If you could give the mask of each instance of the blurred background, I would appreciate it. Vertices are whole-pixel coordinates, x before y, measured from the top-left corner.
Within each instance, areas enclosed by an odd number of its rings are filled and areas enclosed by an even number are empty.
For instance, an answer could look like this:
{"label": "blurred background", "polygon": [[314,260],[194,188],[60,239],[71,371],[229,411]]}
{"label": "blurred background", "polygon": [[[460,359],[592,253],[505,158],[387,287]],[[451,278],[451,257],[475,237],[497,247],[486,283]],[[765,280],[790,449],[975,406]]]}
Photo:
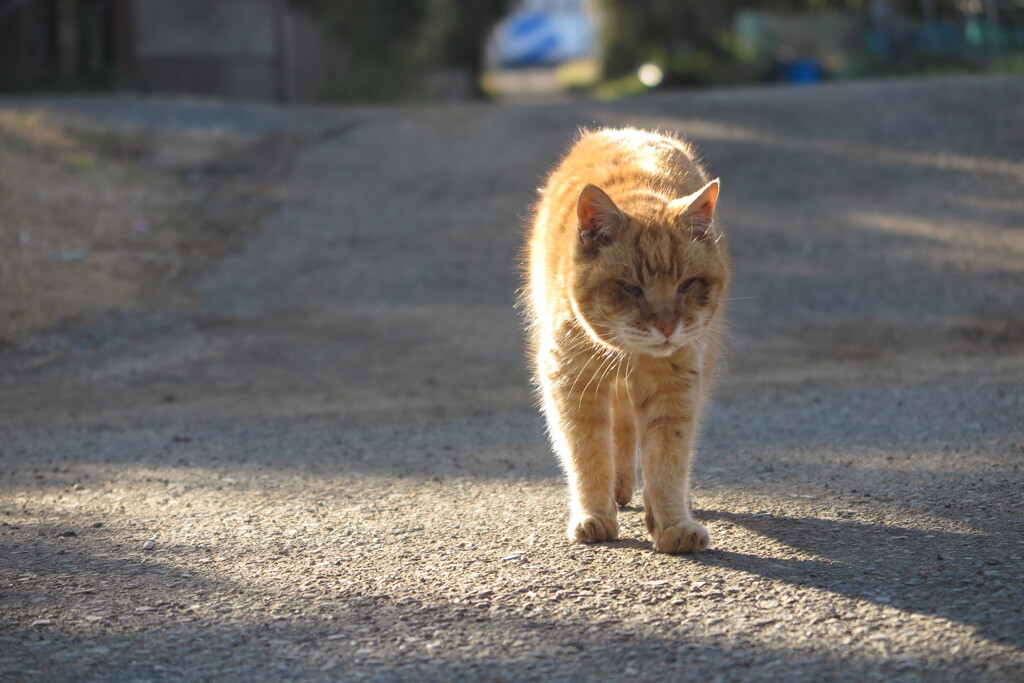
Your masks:
{"label": "blurred background", "polygon": [[201,95],[286,102],[335,101],[450,101],[483,98],[540,98],[590,94],[613,98],[659,88],[697,87],[772,82],[805,83],[876,76],[1024,72],[1024,0],[784,0],[763,2],[680,0],[392,0],[384,3],[337,0],[0,0],[0,92],[126,91],[140,93]]}

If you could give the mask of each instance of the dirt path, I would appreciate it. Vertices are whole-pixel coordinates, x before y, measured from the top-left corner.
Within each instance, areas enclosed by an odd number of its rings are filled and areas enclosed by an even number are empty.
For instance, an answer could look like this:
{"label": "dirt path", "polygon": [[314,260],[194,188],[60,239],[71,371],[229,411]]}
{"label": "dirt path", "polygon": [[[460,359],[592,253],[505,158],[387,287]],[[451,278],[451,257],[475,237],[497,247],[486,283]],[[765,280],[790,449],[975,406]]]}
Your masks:
{"label": "dirt path", "polygon": [[[0,108],[44,107],[144,129],[224,129],[299,139],[272,185],[277,202],[255,236],[192,283],[193,306],[104,319],[73,331],[36,338],[0,356],[0,677],[13,680],[595,680],[1018,680],[1024,667],[1024,312],[1024,80],[979,79],[660,95],[621,103],[438,109],[280,109],[119,100],[0,101]],[[731,349],[695,466],[696,506],[712,534],[712,549],[696,558],[653,554],[637,507],[624,511],[621,541],[582,547],[564,541],[565,494],[529,392],[513,298],[520,223],[537,185],[579,125],[629,125],[675,129],[695,140],[723,184],[722,207],[737,269]]]}

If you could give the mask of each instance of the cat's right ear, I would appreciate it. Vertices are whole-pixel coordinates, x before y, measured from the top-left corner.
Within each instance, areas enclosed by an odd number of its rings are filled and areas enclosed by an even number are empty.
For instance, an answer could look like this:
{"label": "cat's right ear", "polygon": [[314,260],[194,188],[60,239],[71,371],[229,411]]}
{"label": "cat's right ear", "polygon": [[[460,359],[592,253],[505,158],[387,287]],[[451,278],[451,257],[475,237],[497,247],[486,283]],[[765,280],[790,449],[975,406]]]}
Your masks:
{"label": "cat's right ear", "polygon": [[611,241],[622,218],[622,213],[610,197],[600,188],[589,183],[583,189],[578,198],[576,207],[579,231],[581,242],[587,245],[603,246]]}

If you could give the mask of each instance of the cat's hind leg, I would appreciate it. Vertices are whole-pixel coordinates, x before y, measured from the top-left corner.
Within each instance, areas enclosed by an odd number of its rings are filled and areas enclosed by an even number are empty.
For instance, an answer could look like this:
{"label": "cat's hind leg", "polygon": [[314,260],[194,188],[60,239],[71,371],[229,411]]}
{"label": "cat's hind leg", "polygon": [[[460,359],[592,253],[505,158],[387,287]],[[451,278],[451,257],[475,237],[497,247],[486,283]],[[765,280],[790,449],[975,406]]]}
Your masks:
{"label": "cat's hind leg", "polygon": [[612,395],[612,446],[615,462],[615,476],[614,499],[618,506],[623,507],[629,503],[635,490],[637,478],[637,433],[635,412],[630,400],[625,382],[619,381]]}

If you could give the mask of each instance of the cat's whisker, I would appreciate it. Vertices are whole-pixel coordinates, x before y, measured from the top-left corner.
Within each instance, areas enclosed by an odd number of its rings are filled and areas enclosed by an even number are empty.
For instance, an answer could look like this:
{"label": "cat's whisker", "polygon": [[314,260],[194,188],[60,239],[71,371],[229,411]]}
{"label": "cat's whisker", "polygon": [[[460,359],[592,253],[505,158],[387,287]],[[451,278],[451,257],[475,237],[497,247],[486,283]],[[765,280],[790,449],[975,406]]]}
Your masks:
{"label": "cat's whisker", "polygon": [[631,362],[633,359],[629,357],[625,358],[626,372],[623,381],[625,383],[627,395],[630,405],[635,405],[630,390],[631,383],[630,381],[636,369],[635,363]]}
{"label": "cat's whisker", "polygon": [[714,324],[710,331],[716,333],[725,339],[733,342],[741,347],[745,346],[743,340],[738,337],[729,330],[736,329],[736,325],[730,321],[719,319]]}
{"label": "cat's whisker", "polygon": [[728,341],[732,343],[741,348],[744,348],[744,344],[743,341],[736,337],[723,333],[723,337]]}
{"label": "cat's whisker", "polygon": [[579,333],[576,338],[572,340],[565,346],[560,345],[560,347],[567,351],[570,350],[581,350],[585,348],[591,349],[594,353],[601,354],[610,350],[602,346],[598,346],[596,342],[587,336]]}
{"label": "cat's whisker", "polygon": [[611,381],[613,385],[617,387],[618,385],[618,380],[622,376],[623,370],[623,365],[621,361],[620,364],[616,364],[615,373],[615,379]]}
{"label": "cat's whisker", "polygon": [[568,395],[572,395],[573,391],[575,387],[579,381],[583,376],[583,372],[597,356],[596,355],[592,355],[588,357],[586,362],[577,374],[577,375],[573,383],[568,392]]}
{"label": "cat's whisker", "polygon": [[619,367],[621,363],[616,362],[608,365],[607,369],[603,373],[598,383],[597,387],[595,387],[595,391],[602,385],[605,379],[612,369]]}
{"label": "cat's whisker", "polygon": [[[615,356],[610,356],[599,366],[597,371],[592,375],[590,380],[581,392],[578,406],[578,410],[582,409],[583,400],[586,396],[587,392],[597,376],[606,365],[610,368],[615,359]],[[595,392],[602,385],[600,380],[595,388]]]}

